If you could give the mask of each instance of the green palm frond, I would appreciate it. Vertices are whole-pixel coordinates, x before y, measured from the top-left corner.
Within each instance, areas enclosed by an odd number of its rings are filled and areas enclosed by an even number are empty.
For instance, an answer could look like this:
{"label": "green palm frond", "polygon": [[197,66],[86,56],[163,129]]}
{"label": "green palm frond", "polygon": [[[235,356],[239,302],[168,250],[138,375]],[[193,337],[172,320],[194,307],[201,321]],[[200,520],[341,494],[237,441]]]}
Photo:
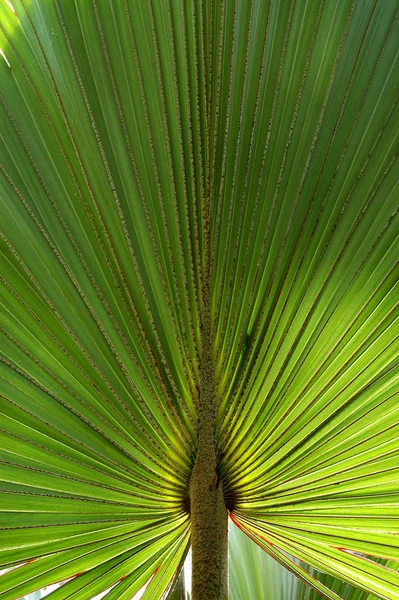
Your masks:
{"label": "green palm frond", "polygon": [[289,571],[263,551],[236,527],[230,525],[229,534],[229,599],[236,600],[243,598],[254,598],[261,600],[272,598],[280,600],[296,599],[300,581]]}
{"label": "green palm frond", "polygon": [[[321,600],[326,597],[314,588],[310,587],[298,579],[263,551],[237,528],[231,527],[229,541],[229,562],[230,592],[231,600],[239,600],[243,598],[255,598],[259,600],[264,600],[271,598],[278,600]],[[308,567],[305,563],[298,562],[298,566],[321,584],[345,600],[375,600],[375,596],[352,586],[331,576]],[[379,562],[394,570],[398,570],[399,562],[380,560]]]}
{"label": "green palm frond", "polygon": [[[228,511],[236,524],[274,559],[328,598],[340,598],[341,590],[326,590],[335,578],[383,600],[398,600],[399,576],[391,561],[399,561],[399,394],[398,173],[399,5],[393,0],[84,0],[0,0],[1,141],[0,146],[1,312],[0,399],[0,568],[13,568],[0,577],[0,600],[12,600],[59,581],[68,581],[50,595],[51,600],[88,600],[110,587],[105,600],[129,599],[149,581],[143,599],[161,600],[181,568],[190,545],[190,477],[197,454],[203,316],[207,309],[204,291],[209,281],[215,381],[215,435],[219,474]],[[314,579],[312,569],[326,574],[326,581]]]}

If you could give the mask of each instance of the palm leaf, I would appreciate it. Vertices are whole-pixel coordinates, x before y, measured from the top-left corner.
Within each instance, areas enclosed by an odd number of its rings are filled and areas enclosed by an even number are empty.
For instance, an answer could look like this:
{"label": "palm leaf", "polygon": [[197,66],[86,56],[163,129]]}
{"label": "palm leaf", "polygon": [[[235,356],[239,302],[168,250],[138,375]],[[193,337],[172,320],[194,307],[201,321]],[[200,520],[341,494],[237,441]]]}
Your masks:
{"label": "palm leaf", "polygon": [[2,307],[0,469],[0,568],[15,567],[0,577],[0,599],[12,600],[58,581],[70,580],[51,594],[51,598],[89,599],[114,585],[105,598],[130,598],[149,580],[144,598],[162,598],[179,570],[190,542],[189,482],[197,451],[198,405],[204,289],[210,269],[218,467],[226,504],[235,522],[272,557],[319,590],[326,588],[295,560],[385,600],[398,598],[399,576],[395,570],[373,559],[399,560],[398,529],[398,206],[398,4],[381,0],[222,0],[120,0],[116,1],[0,0],[1,151],[0,202]]}
{"label": "palm leaf", "polygon": [[[298,571],[313,578],[313,587],[310,587],[295,577],[254,543],[237,528],[231,527],[229,532],[230,594],[232,600],[236,600],[247,597],[260,599],[267,598],[275,598],[279,600],[288,600],[292,598],[299,600],[319,600],[327,597],[338,597],[347,600],[374,600],[376,597],[326,574],[310,568],[306,564],[295,561]],[[399,566],[398,562],[390,561],[384,561],[380,559],[379,562],[384,564],[389,568],[397,570]]]}

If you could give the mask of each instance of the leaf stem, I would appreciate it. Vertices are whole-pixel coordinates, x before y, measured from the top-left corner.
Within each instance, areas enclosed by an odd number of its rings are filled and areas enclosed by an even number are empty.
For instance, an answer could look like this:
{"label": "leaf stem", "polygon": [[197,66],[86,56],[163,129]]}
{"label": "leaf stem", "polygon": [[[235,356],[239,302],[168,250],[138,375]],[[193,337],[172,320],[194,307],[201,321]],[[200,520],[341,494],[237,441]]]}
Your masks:
{"label": "leaf stem", "polygon": [[211,326],[209,285],[205,281],[203,300],[203,317],[201,329],[202,352],[201,359],[199,400],[198,405],[198,451],[190,482],[192,558],[192,600],[223,600],[227,599],[228,581],[228,516],[223,494],[222,483],[219,481],[215,440],[215,398],[214,367],[212,357],[212,330]]}

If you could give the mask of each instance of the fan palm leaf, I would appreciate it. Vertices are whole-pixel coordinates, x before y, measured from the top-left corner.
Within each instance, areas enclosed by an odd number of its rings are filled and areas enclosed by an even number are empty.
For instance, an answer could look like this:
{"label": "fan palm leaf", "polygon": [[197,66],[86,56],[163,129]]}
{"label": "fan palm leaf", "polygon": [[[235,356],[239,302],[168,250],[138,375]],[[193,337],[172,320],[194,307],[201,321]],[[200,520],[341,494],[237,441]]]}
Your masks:
{"label": "fan palm leaf", "polygon": [[148,581],[144,599],[161,599],[182,566],[193,532],[194,547],[204,503],[194,491],[203,440],[211,440],[212,450],[206,459],[216,477],[209,487],[216,490],[235,523],[267,553],[328,598],[340,597],[296,561],[385,600],[398,599],[399,573],[375,558],[399,561],[398,246],[398,3],[381,0],[164,0],[72,1],[52,0],[0,0],[1,162],[0,166],[1,292],[0,567],[9,569],[0,579],[0,600],[12,600],[56,582],[66,581],[50,598],[90,599],[107,588],[106,600],[131,598]]}

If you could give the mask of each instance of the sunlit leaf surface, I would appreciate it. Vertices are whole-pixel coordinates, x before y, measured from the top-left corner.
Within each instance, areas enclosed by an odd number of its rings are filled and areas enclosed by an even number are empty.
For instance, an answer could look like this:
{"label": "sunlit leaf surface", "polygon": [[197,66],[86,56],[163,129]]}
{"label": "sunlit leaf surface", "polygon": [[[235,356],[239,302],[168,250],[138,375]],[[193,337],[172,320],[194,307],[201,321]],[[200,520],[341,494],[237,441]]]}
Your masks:
{"label": "sunlit leaf surface", "polygon": [[[207,264],[211,269],[219,468],[227,505],[233,520],[273,558],[320,591],[332,581],[317,582],[288,555],[381,599],[398,600],[399,573],[373,559],[399,560],[398,245],[398,70],[399,4],[394,0],[16,0],[0,0],[0,167],[1,287],[0,568],[23,565],[0,576],[0,600],[13,600],[60,581],[68,581],[50,594],[51,600],[90,600],[108,588],[106,600],[129,599],[149,581],[143,599],[160,600],[183,563],[190,541],[188,484],[196,452],[202,288]],[[326,597],[340,597],[337,589]]]}
{"label": "sunlit leaf surface", "polygon": [[[316,570],[299,561],[294,561],[301,572],[307,572],[313,579],[314,587],[311,587],[296,577],[281,565],[275,561],[257,545],[236,528],[231,527],[229,541],[229,587],[231,600],[240,600],[244,598],[254,598],[261,600],[272,598],[279,600],[320,600],[339,597],[345,600],[375,600],[375,596],[326,574]],[[379,562],[396,571],[399,569],[399,562],[379,559]],[[333,592],[330,596],[326,587]]]}

